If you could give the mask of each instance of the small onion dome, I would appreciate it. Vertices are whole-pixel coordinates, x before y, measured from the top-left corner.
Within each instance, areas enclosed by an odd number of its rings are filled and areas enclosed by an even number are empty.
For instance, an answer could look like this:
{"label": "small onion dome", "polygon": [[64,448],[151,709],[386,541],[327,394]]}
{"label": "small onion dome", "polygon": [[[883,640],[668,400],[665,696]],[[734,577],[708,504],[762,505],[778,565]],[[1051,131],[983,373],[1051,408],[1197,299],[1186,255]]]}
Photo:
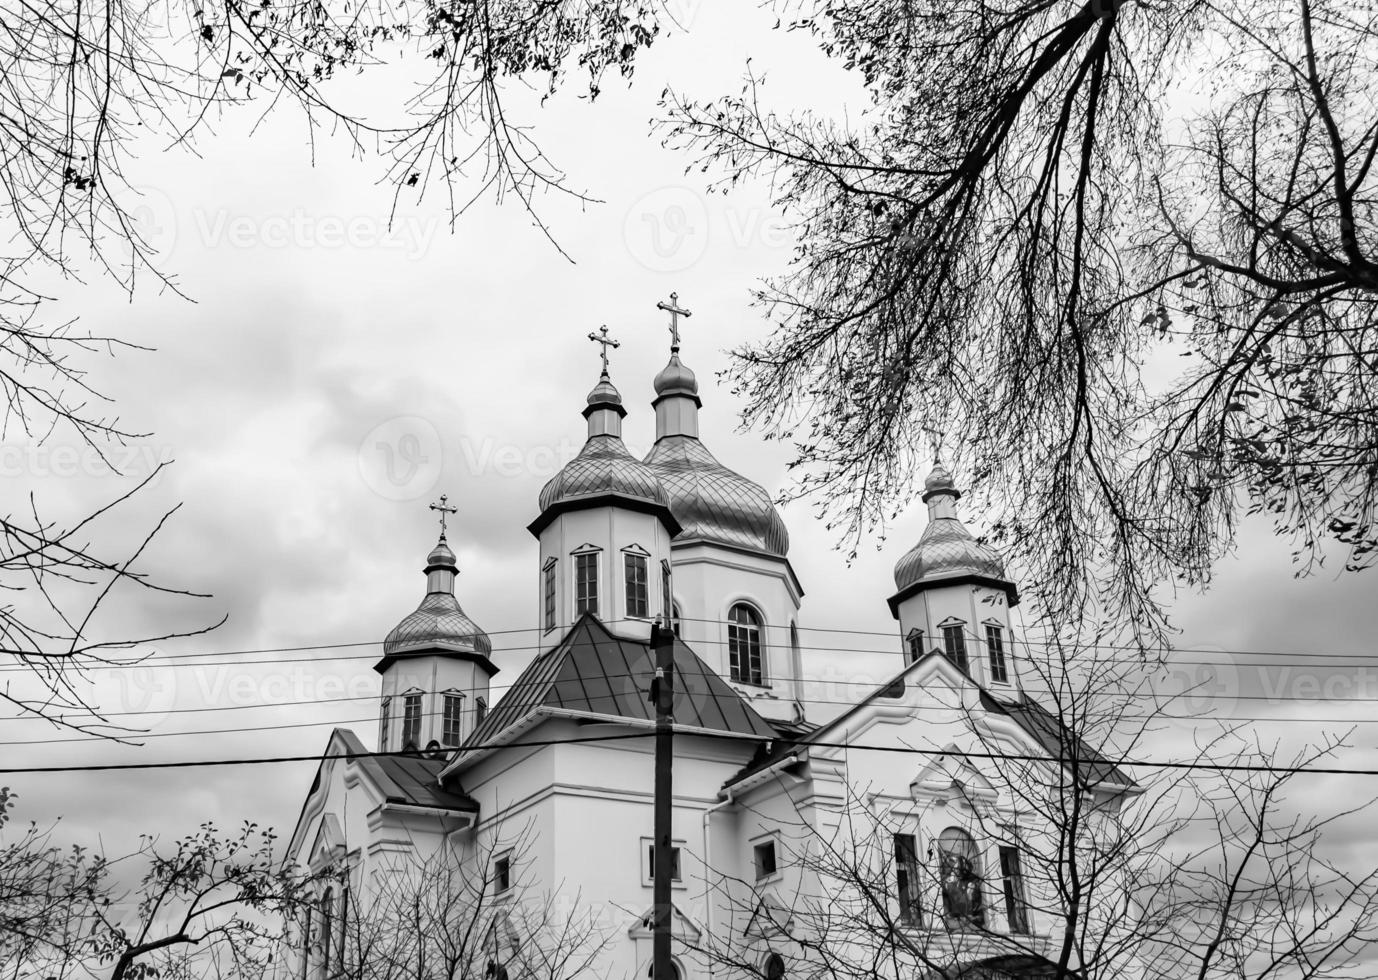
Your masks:
{"label": "small onion dome", "polygon": [[387,636],[384,642],[385,658],[410,651],[435,648],[486,655],[491,655],[492,647],[489,637],[465,614],[452,592],[429,592],[417,609],[402,620]]}
{"label": "small onion dome", "polygon": [[988,579],[1005,580],[1005,570],[999,555],[992,549],[977,542],[960,520],[953,516],[930,520],[917,545],[902,557],[895,566],[894,575],[897,589],[902,591],[914,585],[934,579],[973,575]]}
{"label": "small onion dome", "polygon": [[426,573],[438,568],[457,568],[457,561],[443,534],[436,546],[427,557]]}
{"label": "small onion dome", "polygon": [[673,353],[669,362],[656,376],[653,383],[657,397],[675,394],[693,396],[698,395],[698,385],[694,372],[682,363],[677,353]]}
{"label": "small onion dome", "polygon": [[668,435],[657,440],[646,458],[646,464],[654,471],[669,494],[671,511],[683,529],[676,541],[698,540],[782,558],[788,553],[788,532],[769,494],[759,485],[720,464],[699,439],[686,435]]}
{"label": "small onion dome", "polygon": [[566,505],[584,497],[597,497],[612,494],[668,509],[669,499],[655,472],[630,454],[619,436],[602,434],[589,437],[578,455],[544,486],[539,496],[539,506],[543,513],[560,504]]}
{"label": "small onion dome", "polygon": [[600,406],[622,406],[622,398],[619,391],[612,383],[608,374],[604,372],[600,377],[599,381],[587,396],[587,405],[591,407]]}
{"label": "small onion dome", "polygon": [[924,488],[923,501],[928,502],[931,497],[940,493],[948,493],[955,499],[960,499],[962,493],[957,488],[950,472],[941,462],[937,462],[925,480]]}

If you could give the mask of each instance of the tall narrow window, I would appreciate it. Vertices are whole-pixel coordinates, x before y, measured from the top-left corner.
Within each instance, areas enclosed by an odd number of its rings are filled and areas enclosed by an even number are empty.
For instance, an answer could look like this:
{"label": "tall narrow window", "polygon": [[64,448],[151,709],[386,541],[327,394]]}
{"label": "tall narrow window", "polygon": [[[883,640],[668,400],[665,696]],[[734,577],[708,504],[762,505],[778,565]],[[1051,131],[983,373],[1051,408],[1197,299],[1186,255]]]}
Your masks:
{"label": "tall narrow window", "polygon": [[575,555],[576,603],[576,616],[587,612],[598,615],[599,611],[598,594],[598,554],[594,552],[586,552]]}
{"label": "tall narrow window", "polygon": [[761,647],[761,621],[754,609],[744,603],[736,603],[730,610],[728,620],[728,633],[730,676],[735,681],[762,686],[765,682],[762,666]]}
{"label": "tall narrow window", "polygon": [[672,594],[671,568],[668,560],[662,560],[660,564],[661,568],[661,613],[670,624],[673,631],[677,634],[678,630],[673,624],[676,617],[673,609]]}
{"label": "tall narrow window", "polygon": [[910,663],[914,663],[921,659],[924,653],[923,648],[923,632],[916,628],[910,630],[905,639],[907,656]]}
{"label": "tall narrow window", "polygon": [[550,558],[544,566],[543,588],[544,592],[544,628],[547,633],[556,627],[556,584],[557,562],[555,558]]}
{"label": "tall narrow window", "polygon": [[459,746],[461,739],[461,716],[463,695],[447,693],[444,697],[442,740],[443,744],[450,747]]}
{"label": "tall narrow window", "polygon": [[475,728],[482,724],[486,717],[488,706],[486,699],[482,697],[475,697]]}
{"label": "tall narrow window", "polygon": [[339,915],[339,934],[337,960],[342,971],[347,970],[348,966],[347,958],[349,946],[348,940],[350,889],[346,871],[346,877],[342,884]]}
{"label": "tall narrow window", "polygon": [[944,654],[949,661],[964,673],[968,671],[968,664],[964,632],[965,624],[960,624],[942,626],[944,646]]}
{"label": "tall narrow window", "polygon": [[495,858],[493,867],[494,895],[500,895],[508,891],[511,887],[511,857],[506,854]]}
{"label": "tall narrow window", "polygon": [[969,834],[959,828],[951,827],[941,832],[937,841],[940,858],[939,875],[945,921],[950,928],[966,928],[984,925],[983,887],[979,857],[975,843]]}
{"label": "tall narrow window", "polygon": [[916,926],[921,924],[921,910],[919,886],[919,869],[916,840],[913,834],[894,834],[894,857],[896,876],[896,892],[899,908],[899,922]]}
{"label": "tall narrow window", "polygon": [[421,694],[408,694],[404,696],[404,711],[402,735],[402,746],[404,750],[418,748],[420,744],[421,716]]}
{"label": "tall narrow window", "polygon": [[379,746],[379,752],[388,752],[388,744],[391,697],[384,697],[381,702]]}
{"label": "tall narrow window", "polygon": [[992,681],[1003,683],[1008,683],[1008,675],[1003,644],[1003,631],[1000,626],[989,623],[986,627],[986,635]]}
{"label": "tall narrow window", "polygon": [[629,618],[649,618],[648,562],[646,555],[624,552],[624,571],[626,598],[626,613]]}
{"label": "tall narrow window", "polygon": [[327,887],[320,900],[320,910],[321,926],[320,930],[322,954],[323,975],[329,977],[331,969],[332,910],[333,902],[333,891]]}
{"label": "tall narrow window", "polygon": [[677,605],[671,604],[671,629],[674,635],[678,637],[682,637],[681,630],[681,611]]}
{"label": "tall narrow window", "polygon": [[1003,881],[1006,912],[1011,933],[1024,934],[1029,933],[1028,910],[1020,852],[1015,846],[1000,846],[999,851],[1001,871]]}

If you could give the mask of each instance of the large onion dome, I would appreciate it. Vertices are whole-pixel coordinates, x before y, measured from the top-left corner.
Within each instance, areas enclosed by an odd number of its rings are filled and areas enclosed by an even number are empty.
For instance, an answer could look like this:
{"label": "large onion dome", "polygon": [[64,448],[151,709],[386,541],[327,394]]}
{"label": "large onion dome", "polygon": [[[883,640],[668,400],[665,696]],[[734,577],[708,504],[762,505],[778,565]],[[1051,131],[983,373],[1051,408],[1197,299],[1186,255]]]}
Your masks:
{"label": "large onion dome", "polygon": [[760,485],[722,465],[698,438],[681,434],[663,436],[656,441],[645,461],[658,477],[669,495],[670,508],[682,529],[677,542],[700,540],[782,558],[787,555],[789,544],[787,529],[770,496]]}
{"label": "large onion dome", "polygon": [[427,592],[418,608],[407,616],[390,631],[384,641],[384,659],[374,668],[381,672],[395,657],[437,651],[471,658],[478,657],[486,658],[493,652],[490,639],[461,608],[454,594],[454,582],[458,571],[455,556],[443,535],[428,556],[425,571],[427,578]]}
{"label": "large onion dome", "polygon": [[655,393],[658,397],[674,394],[679,395],[698,396],[698,384],[693,371],[683,364],[677,353],[672,353],[670,361],[655,377],[653,383]]}
{"label": "large onion dome", "polygon": [[948,470],[939,462],[925,480],[925,491],[922,498],[929,506],[929,521],[918,543],[898,560],[894,570],[896,589],[902,593],[920,586],[940,584],[953,579],[975,579],[985,581],[1005,589],[1014,603],[1018,601],[1013,584],[1008,581],[1002,560],[995,550],[977,541],[957,516],[955,505],[961,494]]}

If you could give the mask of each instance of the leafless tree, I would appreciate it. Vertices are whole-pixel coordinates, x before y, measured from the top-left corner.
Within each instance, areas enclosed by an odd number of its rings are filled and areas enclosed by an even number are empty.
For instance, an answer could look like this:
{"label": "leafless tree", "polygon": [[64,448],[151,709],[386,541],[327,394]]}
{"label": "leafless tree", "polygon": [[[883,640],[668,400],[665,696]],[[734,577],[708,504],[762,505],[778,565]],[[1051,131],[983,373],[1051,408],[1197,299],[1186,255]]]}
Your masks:
{"label": "leafless tree", "polygon": [[[814,780],[782,832],[784,878],[765,886],[717,871],[708,888],[718,929],[693,948],[722,966],[719,977],[770,977],[765,950],[780,954],[791,978],[1053,978],[1190,977],[1208,980],[1351,976],[1378,936],[1378,868],[1352,867],[1324,839],[1336,822],[1363,819],[1371,805],[1363,792],[1322,804],[1314,778],[1297,771],[1322,767],[1341,744],[1335,740],[1288,757],[1251,739],[1247,727],[1194,720],[1183,729],[1182,692],[1166,696],[1154,671],[1115,656],[1063,649],[1033,665],[1019,699],[953,698],[960,750],[918,744],[894,784],[848,786],[837,796]],[[962,772],[931,798],[909,783],[938,757]],[[1018,745],[984,719],[1018,710],[1043,746]],[[944,829],[954,824],[970,833],[970,846]],[[1179,765],[1160,768],[1134,764],[1168,757]]]}
{"label": "leafless tree", "polygon": [[755,174],[769,177],[777,205],[794,219],[800,245],[790,272],[758,291],[776,329],[765,343],[740,349],[732,377],[750,423],[794,444],[799,476],[791,495],[813,498],[851,547],[907,504],[934,446],[993,503],[992,540],[1018,553],[1046,611],[1060,622],[1128,621],[1142,637],[1162,630],[1161,582],[1205,583],[1245,512],[1266,512],[1307,569],[1337,543],[1350,570],[1373,564],[1378,531],[1375,515],[1378,261],[1372,164],[1378,149],[1378,17],[1371,2],[1194,0],[1166,5],[1117,0],[943,1],[787,5],[788,29],[808,31],[863,84],[870,101],[845,120],[771,112],[768,86],[753,73],[738,96],[699,102],[674,92],[663,102],[666,139],[716,168],[724,183]]}

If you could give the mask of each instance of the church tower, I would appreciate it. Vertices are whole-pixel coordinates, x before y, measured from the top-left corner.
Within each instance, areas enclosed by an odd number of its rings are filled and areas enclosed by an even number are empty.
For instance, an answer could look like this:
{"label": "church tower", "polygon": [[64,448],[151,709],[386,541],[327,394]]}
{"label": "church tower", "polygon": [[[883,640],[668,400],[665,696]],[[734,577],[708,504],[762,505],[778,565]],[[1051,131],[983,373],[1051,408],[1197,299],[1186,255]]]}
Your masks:
{"label": "church tower", "polygon": [[657,474],[630,454],[622,440],[621,423],[627,412],[608,372],[608,348],[619,346],[603,329],[588,336],[602,345],[603,370],[582,411],[587,423],[587,440],[579,454],[545,485],[539,496],[540,516],[527,527],[540,543],[538,594],[540,652],[551,650],[580,615],[592,613],[614,634],[641,640],[649,639],[652,621],[668,613],[671,539],[681,530]]}
{"label": "church tower", "polygon": [[[499,670],[491,661],[491,639],[462,611],[454,592],[458,563],[447,542],[442,517],[442,530],[438,543],[428,556],[425,570],[427,591],[419,607],[405,618],[385,637],[383,657],[373,667],[383,677],[379,718],[378,751],[434,750],[456,748],[483,721],[489,702],[489,680]],[[445,514],[453,512],[442,496],[440,505],[431,506]]]}
{"label": "church tower", "polygon": [[1017,588],[1008,578],[997,552],[975,540],[957,515],[956,502],[962,497],[950,473],[939,461],[926,479],[923,500],[929,509],[929,521],[918,543],[897,562],[894,572],[897,591],[888,601],[892,614],[899,622],[906,664],[936,650],[978,682],[992,691],[1017,687],[1009,609],[1018,604]]}
{"label": "church tower", "polygon": [[680,359],[679,316],[689,316],[672,293],[669,302],[658,305],[672,317],[670,361],[654,380],[657,438],[645,461],[663,485],[682,530],[672,543],[674,621],[678,634],[742,694],[761,715],[777,720],[797,720],[801,715],[802,666],[797,623],[803,591],[788,559],[789,534],[768,493],[758,484],[722,465],[699,438],[698,414],[702,404],[695,375]]}

